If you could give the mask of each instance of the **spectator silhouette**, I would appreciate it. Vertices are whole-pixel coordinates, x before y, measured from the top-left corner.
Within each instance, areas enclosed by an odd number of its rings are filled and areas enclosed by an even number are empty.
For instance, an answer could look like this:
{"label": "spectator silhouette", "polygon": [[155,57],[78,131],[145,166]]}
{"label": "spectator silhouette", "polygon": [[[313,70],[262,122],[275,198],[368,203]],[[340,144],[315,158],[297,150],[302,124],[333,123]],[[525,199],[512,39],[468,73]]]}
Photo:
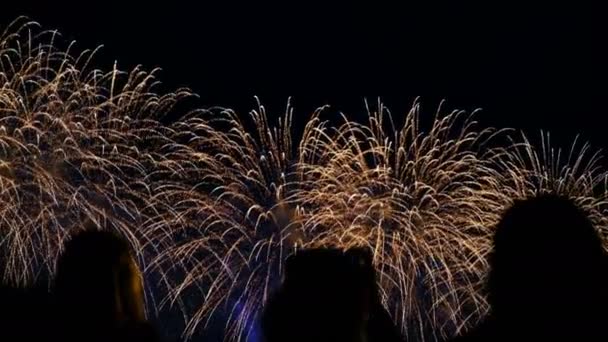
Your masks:
{"label": "spectator silhouette", "polygon": [[153,341],[157,339],[152,329],[145,323],[144,300],[142,278],[127,242],[107,231],[98,230],[90,225],[87,229],[75,235],[65,243],[64,250],[57,263],[57,273],[55,281],[55,291],[57,303],[61,312],[59,325],[61,338],[69,340],[106,341]]}
{"label": "spectator silhouette", "polygon": [[494,249],[489,261],[491,267],[488,283],[488,296],[491,307],[491,315],[482,325],[467,335],[456,340],[465,341],[569,340],[594,341],[608,339],[603,328],[604,318],[602,313],[606,305],[605,294],[605,257],[601,240],[587,216],[570,200],[551,195],[543,195],[538,197],[516,202],[505,214],[496,228],[494,239]]}
{"label": "spectator silhouette", "polygon": [[267,342],[304,342],[317,341],[347,342],[374,341],[391,342],[400,340],[398,331],[380,302],[371,256],[365,250],[353,249],[345,252],[334,249],[312,249],[299,251],[294,255],[289,257],[286,263],[285,276],[281,289],[268,301],[262,320],[262,326]]}
{"label": "spectator silhouette", "polygon": [[3,284],[0,288],[0,340],[5,341],[37,341],[44,340],[52,326],[52,322],[48,321],[51,314],[47,288],[33,287],[14,287]]}

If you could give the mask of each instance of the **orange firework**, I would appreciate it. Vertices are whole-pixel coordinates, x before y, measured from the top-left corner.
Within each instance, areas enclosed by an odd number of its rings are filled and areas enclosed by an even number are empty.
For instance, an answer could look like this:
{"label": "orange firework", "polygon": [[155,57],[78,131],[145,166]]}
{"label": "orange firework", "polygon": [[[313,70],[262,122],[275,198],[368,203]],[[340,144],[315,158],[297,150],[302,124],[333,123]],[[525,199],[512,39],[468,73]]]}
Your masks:
{"label": "orange firework", "polygon": [[60,49],[59,34],[53,31],[41,31],[35,23],[19,18],[0,36],[0,185],[2,258],[6,266],[3,276],[5,281],[21,285],[30,283],[40,274],[51,274],[64,238],[81,227],[86,220],[109,226],[130,241],[135,251],[142,252],[148,244],[139,228],[144,222],[151,198],[149,176],[158,169],[163,157],[158,152],[158,147],[165,143],[168,129],[157,121],[181,98],[189,95],[187,89],[160,96],[150,90],[155,83],[154,76],[137,68],[128,73],[113,70],[105,73],[90,66],[95,50],[76,55],[71,55],[72,43],[65,49]]}

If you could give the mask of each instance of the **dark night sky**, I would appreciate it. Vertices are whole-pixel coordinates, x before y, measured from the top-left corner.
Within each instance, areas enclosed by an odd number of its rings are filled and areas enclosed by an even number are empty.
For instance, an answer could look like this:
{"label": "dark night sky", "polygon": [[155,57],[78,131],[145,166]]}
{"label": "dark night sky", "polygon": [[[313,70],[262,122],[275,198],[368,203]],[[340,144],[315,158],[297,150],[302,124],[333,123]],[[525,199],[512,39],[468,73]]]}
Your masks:
{"label": "dark night sky", "polygon": [[245,112],[255,105],[253,96],[258,94],[272,115],[282,114],[288,96],[292,96],[298,119],[303,121],[314,108],[327,103],[351,117],[363,117],[365,96],[373,102],[379,95],[396,115],[407,110],[416,96],[421,96],[425,113],[433,114],[441,98],[447,99],[447,108],[471,109],[484,108],[479,120],[485,125],[520,127],[535,135],[541,129],[551,130],[559,143],[566,146],[579,133],[597,148],[608,148],[608,140],[604,139],[606,80],[608,72],[605,34],[608,30],[599,8],[534,6],[507,4],[481,4],[465,1],[419,5],[382,5],[375,2],[337,3],[294,2],[288,5],[266,2],[256,4],[232,1],[193,3],[175,0],[151,5],[138,5],[112,1],[71,4],[59,2],[22,3],[10,11],[2,11],[0,23],[6,23],[19,14],[26,14],[49,28],[57,28],[70,39],[77,39],[81,48],[105,44],[98,60],[109,65],[116,59],[122,69],[141,64],[148,68],[162,66],[161,79],[167,87],[188,86],[201,95],[200,106],[223,105]]}
{"label": "dark night sky", "polygon": [[600,8],[553,7],[459,1],[420,5],[381,5],[376,2],[328,3],[305,1],[278,4],[227,1],[198,3],[174,0],[131,4],[126,1],[82,1],[70,4],[60,1],[13,1],[12,9],[0,4],[0,26],[4,26],[20,15],[27,15],[49,29],[59,29],[69,40],[76,39],[80,49],[105,45],[97,59],[108,69],[116,59],[120,68],[125,69],[141,64],[148,69],[162,67],[160,78],[168,89],[187,85],[200,95],[198,106],[228,106],[244,113],[255,106],[254,95],[258,95],[273,117],[282,114],[289,95],[293,97],[297,122],[303,122],[314,108],[327,104],[351,117],[362,118],[365,114],[364,97],[373,102],[379,95],[395,115],[405,113],[416,97],[421,96],[424,113],[432,115],[441,99],[447,99],[446,108],[472,110],[480,107],[484,110],[477,118],[485,125],[516,127],[536,136],[540,129],[550,130],[558,144],[566,148],[578,133],[596,148],[608,149],[604,123],[608,112],[604,99],[607,93],[608,55],[606,48],[608,25]]}

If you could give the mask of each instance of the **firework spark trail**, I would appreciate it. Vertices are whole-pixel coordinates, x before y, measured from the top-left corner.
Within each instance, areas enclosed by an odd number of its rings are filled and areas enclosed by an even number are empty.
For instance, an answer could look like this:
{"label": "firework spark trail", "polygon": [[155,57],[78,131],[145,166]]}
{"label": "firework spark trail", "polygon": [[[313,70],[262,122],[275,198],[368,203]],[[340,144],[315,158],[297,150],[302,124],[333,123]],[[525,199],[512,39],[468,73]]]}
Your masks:
{"label": "firework spark trail", "polygon": [[63,50],[59,49],[59,36],[56,32],[40,30],[36,24],[20,17],[0,39],[0,176],[1,230],[5,281],[20,285],[30,284],[40,274],[52,275],[56,258],[64,238],[81,227],[87,219],[102,225],[109,225],[131,242],[135,251],[142,253],[149,244],[136,228],[145,220],[143,212],[148,210],[149,186],[145,181],[147,175],[157,168],[161,157],[153,147],[164,142],[167,130],[158,121],[179,99],[190,94],[185,89],[159,97],[150,90],[155,84],[154,76],[137,68],[129,73],[120,72],[115,69],[107,73],[87,67],[96,51],[87,51],[74,57],[71,52],[72,44]]}
{"label": "firework spark trail", "polygon": [[[551,146],[549,135],[543,135],[538,149],[523,135],[517,140],[506,130],[475,130],[474,121],[458,112],[434,119],[428,132],[421,129],[418,118],[419,107],[415,105],[400,129],[396,129],[391,116],[379,102],[377,112],[370,112],[368,124],[362,125],[348,121],[321,144],[318,140],[315,146],[325,145],[323,162],[310,166],[315,186],[299,193],[301,197],[299,205],[308,209],[303,225],[321,246],[364,246],[373,251],[385,302],[405,334],[415,339],[426,340],[444,339],[478,322],[489,308],[481,290],[487,270],[487,255],[491,248],[492,231],[500,216],[514,201],[541,193],[559,194],[572,199],[587,212],[602,236],[607,236],[608,219],[607,172],[601,165],[599,152],[592,153],[588,144],[579,147],[575,141],[567,155]],[[505,146],[493,142],[495,136],[511,142]]]}
{"label": "firework spark trail", "polygon": [[[110,227],[129,240],[143,268],[159,277],[168,294],[163,302],[152,302],[153,310],[174,304],[183,310],[186,323],[184,334],[188,338],[218,315],[226,320],[226,340],[245,340],[254,334],[254,324],[270,292],[279,280],[286,256],[301,247],[366,247],[373,251],[385,305],[408,337],[431,341],[449,336],[477,322],[489,310],[481,289],[486,272],[493,226],[513,200],[544,192],[558,193],[573,199],[586,210],[605,237],[608,224],[607,174],[587,145],[572,149],[567,156],[551,148],[547,135],[537,150],[525,136],[514,138],[503,130],[478,130],[471,117],[459,112],[434,117],[427,130],[420,122],[418,104],[404,117],[404,124],[397,129],[389,112],[379,103],[376,111],[368,110],[368,122],[363,124],[344,119],[342,126],[334,127],[319,119],[323,108],[312,114],[297,143],[291,138],[292,107],[275,125],[269,121],[262,105],[246,119],[226,109],[197,110],[166,126],[159,122],[179,100],[192,94],[184,88],[162,96],[154,93],[155,75],[136,68],[127,74],[115,68],[107,73],[91,67],[95,50],[74,55],[72,44],[61,50],[57,32],[42,31],[35,24],[19,18],[0,37],[0,254],[6,266],[2,273],[5,281],[22,285],[33,282],[40,273],[51,275],[63,240],[87,219]],[[496,144],[496,137],[512,139],[507,145]]]}
{"label": "firework spark trail", "polygon": [[513,140],[508,153],[503,154],[495,161],[494,166],[500,176],[498,180],[504,190],[499,195],[503,196],[503,202],[511,204],[513,200],[520,199],[544,193],[549,193],[561,195],[571,199],[586,212],[588,216],[605,240],[608,235],[608,171],[602,165],[600,151],[593,151],[588,143],[580,144],[577,137],[567,152],[552,146],[549,133],[541,133],[540,148],[534,146],[525,135],[521,134],[521,139]]}
{"label": "firework spark trail", "polygon": [[203,111],[176,124],[172,160],[179,165],[181,171],[167,178],[172,184],[163,188],[158,197],[162,203],[171,203],[171,213],[158,218],[157,230],[151,232],[164,247],[165,252],[157,258],[157,265],[166,274],[177,269],[182,270],[182,276],[171,290],[169,300],[174,303],[179,302],[182,296],[193,288],[202,290],[204,299],[189,319],[185,334],[190,335],[203,323],[208,321],[216,311],[228,310],[227,336],[237,338],[252,334],[251,322],[255,321],[271,287],[277,282],[285,258],[298,245],[302,246],[308,243],[298,225],[299,208],[294,200],[303,183],[303,175],[298,169],[301,148],[315,142],[319,123],[316,113],[306,126],[301,144],[293,150],[291,134],[292,110],[290,106],[275,128],[269,125],[264,107],[260,105],[258,110],[251,112],[250,120],[243,121],[231,110]]}
{"label": "firework spark trail", "polygon": [[[302,206],[308,209],[304,229],[313,230],[319,244],[343,247],[363,246],[373,251],[375,264],[379,272],[384,300],[394,317],[409,337],[431,340],[451,334],[487,310],[487,305],[479,291],[486,269],[485,255],[490,246],[490,228],[499,216],[495,209],[501,206],[496,197],[496,175],[489,161],[504,150],[484,148],[494,134],[503,134],[492,130],[476,131],[472,120],[457,112],[435,119],[429,131],[423,131],[418,120],[419,110],[417,105],[406,115],[404,125],[396,131],[389,113],[379,103],[377,112],[370,112],[368,125],[347,122],[325,141],[325,165],[310,165],[310,172],[316,173],[314,188],[300,193]],[[433,336],[424,336],[432,330]]]}
{"label": "firework spark trail", "polygon": [[[387,135],[383,127],[384,110],[371,114],[368,126],[348,122],[336,130],[330,129],[314,115],[305,129],[302,141],[293,155],[290,143],[290,109],[277,128],[269,126],[262,106],[252,113],[253,131],[232,111],[204,112],[179,124],[175,131],[180,133],[172,153],[181,170],[172,185],[164,188],[161,201],[172,204],[170,217],[159,217],[158,231],[150,233],[165,240],[158,262],[160,268],[179,268],[184,272],[171,290],[170,302],[178,302],[193,288],[203,292],[204,299],[194,313],[188,316],[187,336],[223,308],[232,312],[228,322],[228,339],[247,338],[250,322],[256,319],[273,279],[280,273],[283,259],[296,246],[368,247],[374,251],[386,303],[396,303],[391,309],[403,328],[421,337],[427,330],[438,330],[427,340],[452,333],[486,312],[487,306],[479,291],[486,267],[485,256],[490,246],[490,228],[496,221],[503,204],[497,190],[497,177],[490,161],[505,150],[496,148],[478,152],[495,132],[489,130],[478,132],[472,129],[473,122],[457,112],[435,121],[429,133],[419,130],[416,107],[407,115],[404,127]],[[463,130],[456,130],[457,123],[462,124]]]}

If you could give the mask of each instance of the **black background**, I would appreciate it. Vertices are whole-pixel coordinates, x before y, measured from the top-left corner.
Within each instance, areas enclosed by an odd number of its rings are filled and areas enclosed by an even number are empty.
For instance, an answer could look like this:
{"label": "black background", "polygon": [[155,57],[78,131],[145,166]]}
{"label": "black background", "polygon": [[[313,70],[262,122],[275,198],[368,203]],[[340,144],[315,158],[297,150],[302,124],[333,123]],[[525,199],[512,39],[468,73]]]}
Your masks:
{"label": "black background", "polygon": [[69,40],[76,40],[78,50],[104,45],[97,58],[98,66],[109,70],[116,59],[120,69],[128,69],[140,64],[149,69],[160,67],[164,91],[187,85],[200,95],[195,106],[227,106],[245,114],[256,106],[254,95],[259,96],[273,118],[283,114],[289,96],[295,108],[296,126],[301,126],[314,109],[325,104],[332,105],[334,116],[343,111],[347,117],[363,120],[366,114],[364,98],[374,103],[379,96],[396,116],[406,113],[416,98],[420,97],[424,115],[433,115],[442,99],[446,99],[445,109],[483,110],[477,117],[483,126],[514,127],[538,138],[541,129],[552,132],[552,142],[567,148],[578,134],[597,148],[608,149],[604,125],[607,112],[605,104],[607,67],[606,38],[608,27],[599,7],[555,5],[521,5],[512,3],[455,1],[438,3],[386,5],[375,2],[324,3],[320,2],[190,2],[173,0],[154,2],[81,1],[72,3],[57,1],[23,1],[0,4],[0,26],[4,27],[19,15],[26,15],[49,29],[57,29]]}
{"label": "black background", "polygon": [[97,62],[109,68],[116,59],[120,69],[127,69],[141,63],[145,68],[162,67],[160,77],[167,89],[187,85],[200,95],[197,106],[228,106],[244,114],[255,106],[254,94],[259,96],[272,117],[281,116],[290,95],[295,108],[296,123],[304,122],[314,108],[326,104],[352,118],[365,118],[364,98],[374,103],[379,96],[395,115],[403,115],[419,95],[425,116],[434,114],[441,99],[447,99],[446,110],[483,108],[478,118],[484,126],[515,127],[537,137],[541,129],[549,130],[556,145],[568,147],[577,134],[597,148],[608,148],[608,140],[604,138],[606,60],[606,25],[599,7],[555,5],[524,5],[495,2],[488,4],[464,1],[416,4],[383,4],[376,2],[244,2],[227,1],[198,3],[174,0],[142,3],[109,1],[97,2],[20,2],[1,14],[4,26],[18,15],[27,15],[47,28],[59,29],[68,40],[75,39],[80,49],[104,45]]}

